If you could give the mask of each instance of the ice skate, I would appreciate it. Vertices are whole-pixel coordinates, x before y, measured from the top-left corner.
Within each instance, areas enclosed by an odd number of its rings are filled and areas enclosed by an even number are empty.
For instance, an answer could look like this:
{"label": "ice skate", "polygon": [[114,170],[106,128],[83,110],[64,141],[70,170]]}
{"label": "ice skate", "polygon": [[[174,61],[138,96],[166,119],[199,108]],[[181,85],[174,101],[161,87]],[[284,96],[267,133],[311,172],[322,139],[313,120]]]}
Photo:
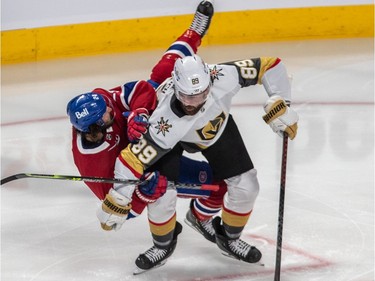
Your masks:
{"label": "ice skate", "polygon": [[137,275],[143,273],[149,270],[157,268],[164,265],[167,261],[167,260],[173,253],[176,247],[177,241],[177,236],[181,233],[182,229],[182,225],[176,221],[176,225],[172,242],[167,249],[161,249],[155,246],[152,247],[142,254],[139,255],[135,262],[136,264],[136,268],[132,274]]}
{"label": "ice skate", "polygon": [[210,25],[212,17],[213,17],[214,11],[212,0],[204,0],[199,4],[195,13],[194,18],[189,29],[196,31],[203,38],[207,32],[208,29]]}
{"label": "ice skate", "polygon": [[216,234],[216,243],[221,250],[223,255],[239,260],[250,263],[258,263],[262,256],[261,252],[255,247],[250,245],[244,241],[240,239],[231,239],[225,234],[225,230],[221,224],[221,217],[217,217],[213,219],[213,226],[215,230]]}
{"label": "ice skate", "polygon": [[190,204],[190,206],[189,210],[186,215],[185,222],[188,225],[200,233],[208,240],[211,242],[216,243],[215,231],[212,224],[212,218],[207,220],[201,221],[196,218],[192,210],[194,201],[192,200]]}

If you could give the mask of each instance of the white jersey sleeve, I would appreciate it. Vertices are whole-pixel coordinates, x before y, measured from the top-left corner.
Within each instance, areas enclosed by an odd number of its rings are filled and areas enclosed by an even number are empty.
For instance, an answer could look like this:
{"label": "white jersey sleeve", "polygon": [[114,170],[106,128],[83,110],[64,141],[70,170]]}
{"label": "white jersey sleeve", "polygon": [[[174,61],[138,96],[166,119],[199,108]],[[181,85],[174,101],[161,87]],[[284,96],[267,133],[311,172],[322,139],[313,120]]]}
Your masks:
{"label": "white jersey sleeve", "polygon": [[121,162],[138,177],[147,169],[172,149],[180,142],[196,149],[203,150],[214,144],[221,136],[227,124],[233,97],[238,93],[241,88],[263,83],[268,95],[278,94],[288,97],[288,86],[285,81],[286,74],[279,58],[256,58],[213,65],[209,65],[211,73],[212,84],[208,98],[200,110],[194,115],[185,115],[174,93],[175,89],[171,78],[167,79],[157,90],[158,104],[150,118],[148,131],[138,145],[131,144],[121,152]]}

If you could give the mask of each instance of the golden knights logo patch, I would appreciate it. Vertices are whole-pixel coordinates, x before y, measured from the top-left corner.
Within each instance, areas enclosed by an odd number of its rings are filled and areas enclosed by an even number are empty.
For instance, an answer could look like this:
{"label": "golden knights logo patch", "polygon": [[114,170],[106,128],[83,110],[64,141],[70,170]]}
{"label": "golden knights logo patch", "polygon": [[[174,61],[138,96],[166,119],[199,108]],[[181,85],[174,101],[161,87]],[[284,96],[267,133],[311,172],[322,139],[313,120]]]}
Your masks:
{"label": "golden knights logo patch", "polygon": [[224,112],[221,113],[221,114],[216,117],[215,118],[215,119],[209,121],[209,123],[202,128],[196,131],[202,140],[210,140],[214,138],[217,134],[222,126],[226,118],[226,116]]}
{"label": "golden knights logo patch", "polygon": [[224,76],[224,74],[220,72],[224,69],[218,67],[216,64],[211,70],[210,68],[210,72],[212,83],[215,80],[219,80],[219,77]]}
{"label": "golden knights logo patch", "polygon": [[159,124],[154,127],[157,129],[158,129],[157,134],[162,133],[164,137],[167,131],[168,133],[169,131],[169,129],[172,128],[172,125],[168,124],[169,119],[168,118],[165,122],[164,117],[162,117],[159,119],[161,120],[156,122]]}

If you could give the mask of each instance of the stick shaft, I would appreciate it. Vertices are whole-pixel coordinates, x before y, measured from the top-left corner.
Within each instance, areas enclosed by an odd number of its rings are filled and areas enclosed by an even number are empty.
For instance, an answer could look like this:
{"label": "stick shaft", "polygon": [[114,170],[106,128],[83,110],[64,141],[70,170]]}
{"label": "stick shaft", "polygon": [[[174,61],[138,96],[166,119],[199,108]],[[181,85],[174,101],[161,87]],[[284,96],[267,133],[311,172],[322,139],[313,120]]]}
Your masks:
{"label": "stick shaft", "polygon": [[[78,176],[66,175],[44,174],[20,173],[1,179],[1,185],[5,184],[12,181],[25,178],[34,178],[43,179],[58,180],[81,181],[87,182],[106,183],[119,183],[127,185],[138,184],[142,183],[142,181],[138,180],[121,179],[111,178],[90,177]],[[179,188],[190,189],[205,190],[216,191],[220,188],[218,185],[202,184],[201,185],[195,184],[175,183]]]}
{"label": "stick shaft", "polygon": [[22,173],[18,174],[17,174],[1,179],[1,185],[18,179],[29,178],[36,178],[43,179],[60,180],[81,181],[91,182],[102,183],[122,183],[127,184],[125,183],[133,184],[140,183],[140,181],[138,180],[125,180],[125,181],[113,178],[108,178],[90,177],[76,176],[66,175],[44,174],[43,174]]}
{"label": "stick shaft", "polygon": [[280,189],[278,223],[277,242],[276,257],[275,272],[274,281],[280,281],[281,264],[282,246],[283,225],[284,217],[284,207],[285,197],[286,177],[287,161],[288,141],[288,137],[286,133],[284,133],[283,138],[282,157],[281,166],[281,170]]}

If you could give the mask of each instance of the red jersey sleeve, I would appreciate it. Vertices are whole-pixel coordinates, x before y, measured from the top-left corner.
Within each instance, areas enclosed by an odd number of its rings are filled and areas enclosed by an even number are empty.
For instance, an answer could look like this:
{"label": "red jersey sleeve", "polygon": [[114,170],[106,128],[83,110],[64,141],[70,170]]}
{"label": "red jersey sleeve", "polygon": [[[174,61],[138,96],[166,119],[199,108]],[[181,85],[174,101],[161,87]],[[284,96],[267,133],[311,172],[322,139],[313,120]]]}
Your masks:
{"label": "red jersey sleeve", "polygon": [[101,94],[109,95],[115,106],[119,108],[122,112],[129,111],[133,110],[137,108],[145,108],[152,112],[155,108],[157,103],[157,98],[155,90],[151,84],[146,81],[142,80],[137,81],[129,82],[121,86],[116,87],[107,91],[103,89],[98,88],[93,91]]}

